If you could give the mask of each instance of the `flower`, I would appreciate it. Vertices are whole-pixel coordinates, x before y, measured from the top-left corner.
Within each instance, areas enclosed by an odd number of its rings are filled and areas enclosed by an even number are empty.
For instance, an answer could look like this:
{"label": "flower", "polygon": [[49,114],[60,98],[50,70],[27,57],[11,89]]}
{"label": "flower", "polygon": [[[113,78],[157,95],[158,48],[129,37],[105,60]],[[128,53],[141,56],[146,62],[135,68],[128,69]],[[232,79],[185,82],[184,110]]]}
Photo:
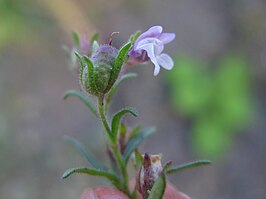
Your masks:
{"label": "flower", "polygon": [[155,67],[154,72],[154,76],[158,75],[160,70],[160,66],[170,71],[173,67],[174,63],[172,59],[168,54],[162,53],[163,49],[164,49],[164,45],[170,42],[175,39],[175,34],[173,33],[162,33],[163,29],[161,26],[153,26],[148,30],[140,35],[135,42],[133,48],[129,53],[129,64],[142,63],[151,60]]}

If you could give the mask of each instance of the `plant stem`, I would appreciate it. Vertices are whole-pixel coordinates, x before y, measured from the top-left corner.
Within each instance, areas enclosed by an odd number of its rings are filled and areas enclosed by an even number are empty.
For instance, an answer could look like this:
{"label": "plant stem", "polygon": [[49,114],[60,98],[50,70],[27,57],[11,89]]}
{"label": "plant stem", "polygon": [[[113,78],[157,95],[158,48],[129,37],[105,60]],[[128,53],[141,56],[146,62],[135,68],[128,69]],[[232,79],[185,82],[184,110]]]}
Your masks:
{"label": "plant stem", "polygon": [[98,99],[98,107],[100,116],[104,127],[108,135],[109,141],[111,141],[112,143],[112,147],[114,155],[120,170],[123,178],[123,182],[124,186],[123,192],[126,194],[131,198],[131,196],[128,183],[128,177],[126,168],[124,163],[122,159],[121,153],[119,151],[118,145],[114,143],[113,142],[111,136],[112,136],[112,132],[110,127],[107,121],[104,109],[104,96],[99,96]]}
{"label": "plant stem", "polygon": [[118,164],[119,168],[120,168],[123,179],[123,181],[125,188],[125,193],[130,196],[130,194],[128,182],[128,177],[125,165],[123,162],[122,158],[117,145],[114,145],[113,148],[114,155]]}
{"label": "plant stem", "polygon": [[106,131],[107,131],[109,137],[110,139],[111,134],[111,130],[108,123],[106,118],[105,115],[103,106],[104,104],[104,96],[99,96],[98,101],[98,106],[99,112],[101,119]]}

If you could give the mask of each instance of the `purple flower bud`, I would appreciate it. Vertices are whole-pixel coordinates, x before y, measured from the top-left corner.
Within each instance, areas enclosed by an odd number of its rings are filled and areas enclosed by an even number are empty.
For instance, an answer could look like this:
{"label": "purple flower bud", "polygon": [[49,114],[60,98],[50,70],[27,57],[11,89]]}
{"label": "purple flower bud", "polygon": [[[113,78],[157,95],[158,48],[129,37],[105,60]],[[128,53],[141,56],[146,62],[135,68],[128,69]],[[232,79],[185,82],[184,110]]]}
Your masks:
{"label": "purple flower bud", "polygon": [[163,28],[160,26],[154,26],[139,36],[134,44],[133,48],[129,53],[129,58],[128,63],[129,65],[133,65],[151,60],[154,65],[155,65],[154,74],[155,76],[159,74],[160,68],[160,66],[168,70],[172,69],[174,64],[172,59],[168,54],[162,53],[163,49],[164,49],[164,45],[170,42],[175,38],[175,34],[173,33],[162,33]]}
{"label": "purple flower bud", "polygon": [[143,198],[148,198],[150,192],[156,180],[157,180],[163,169],[161,163],[161,155],[149,155],[146,153],[143,157],[143,165],[140,170],[136,180],[138,191],[142,194]]}
{"label": "purple flower bud", "polygon": [[109,84],[109,82],[113,67],[115,63],[115,60],[118,54],[118,50],[115,48],[109,45],[102,45],[92,54],[90,59],[93,65],[93,68],[94,76],[93,80],[89,78],[89,73],[88,66],[85,66],[82,76],[81,83],[84,89],[89,93],[97,96],[100,95],[104,94],[108,92],[107,87]]}

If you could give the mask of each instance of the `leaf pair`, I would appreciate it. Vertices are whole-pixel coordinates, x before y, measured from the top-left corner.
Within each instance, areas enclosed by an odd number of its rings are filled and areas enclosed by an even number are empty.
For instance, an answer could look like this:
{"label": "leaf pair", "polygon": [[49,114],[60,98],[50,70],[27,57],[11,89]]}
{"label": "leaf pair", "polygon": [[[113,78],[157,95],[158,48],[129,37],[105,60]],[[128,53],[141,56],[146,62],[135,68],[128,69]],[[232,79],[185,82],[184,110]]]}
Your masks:
{"label": "leaf pair", "polygon": [[114,115],[112,119],[111,132],[112,132],[111,137],[112,142],[116,145],[118,140],[118,133],[121,120],[124,115],[129,113],[130,114],[136,117],[138,116],[138,111],[137,113],[136,109],[132,108],[126,108],[122,109],[116,113]]}

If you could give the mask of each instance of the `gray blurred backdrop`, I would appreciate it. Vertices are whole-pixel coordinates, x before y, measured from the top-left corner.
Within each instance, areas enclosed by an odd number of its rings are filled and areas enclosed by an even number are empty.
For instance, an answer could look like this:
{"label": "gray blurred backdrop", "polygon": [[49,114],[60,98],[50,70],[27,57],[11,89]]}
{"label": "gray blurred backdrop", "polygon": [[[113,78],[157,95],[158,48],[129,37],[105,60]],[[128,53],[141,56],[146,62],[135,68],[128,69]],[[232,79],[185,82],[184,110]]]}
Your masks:
{"label": "gray blurred backdrop", "polygon": [[[172,160],[176,164],[198,159],[210,159],[214,162],[212,166],[183,172],[171,177],[170,181],[179,189],[196,199],[264,199],[266,195],[266,102],[266,4],[265,0],[102,0],[0,0],[0,7],[0,199],[53,199],[57,198],[76,199],[85,188],[107,184],[98,178],[82,175],[77,175],[65,180],[61,180],[61,175],[68,168],[87,164],[73,147],[64,142],[63,135],[69,135],[83,141],[102,161],[106,161],[104,139],[100,123],[76,98],[63,101],[62,96],[67,89],[79,89],[78,76],[76,72],[69,69],[67,59],[62,49],[63,44],[71,46],[71,31],[76,30],[88,39],[96,31],[101,32],[101,42],[107,42],[110,34],[115,31],[121,32],[114,37],[114,45],[118,47],[128,40],[129,35],[138,30],[144,31],[154,25],[162,25],[166,32],[176,32],[176,38],[174,42],[166,46],[166,51],[180,63],[175,65],[177,76],[171,76],[172,72],[162,70],[159,76],[153,77],[153,66],[149,64],[144,66],[128,68],[132,72],[140,74],[137,80],[130,80],[123,85],[116,97],[116,101],[112,106],[113,112],[124,106],[133,106],[139,110],[140,115],[137,119],[126,118],[125,123],[132,125],[139,123],[145,126],[157,126],[157,134],[145,141],[141,148],[142,152],[163,153],[163,161]],[[199,106],[199,99],[205,87],[212,86],[216,80],[208,78],[221,69],[220,63],[227,54],[240,55],[241,59],[238,65],[230,62],[227,72],[219,74],[219,86],[212,88],[210,100]],[[225,95],[234,100],[223,117],[214,107],[228,107]],[[194,74],[193,69],[188,73],[186,67],[191,61],[199,71]],[[207,78],[204,88],[191,80],[197,78],[201,82]],[[226,85],[226,95],[218,89]],[[220,126],[221,121],[226,121],[226,128]],[[193,88],[188,95],[187,90]]]}

